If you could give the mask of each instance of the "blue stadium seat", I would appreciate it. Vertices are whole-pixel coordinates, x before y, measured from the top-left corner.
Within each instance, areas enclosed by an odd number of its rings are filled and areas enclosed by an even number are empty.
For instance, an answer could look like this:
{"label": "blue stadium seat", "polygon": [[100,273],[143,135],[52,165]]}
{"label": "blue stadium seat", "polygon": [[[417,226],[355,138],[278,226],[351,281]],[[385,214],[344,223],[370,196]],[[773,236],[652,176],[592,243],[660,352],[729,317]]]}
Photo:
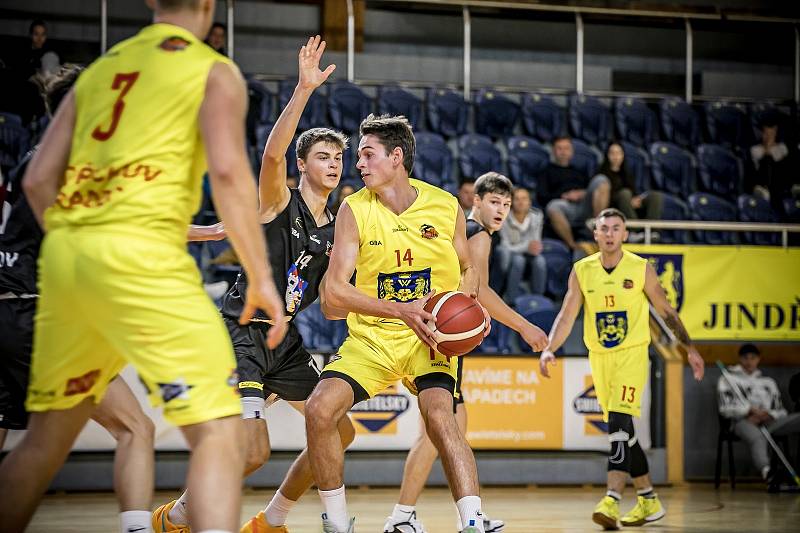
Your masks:
{"label": "blue stadium seat", "polygon": [[572,252],[566,244],[559,240],[554,239],[544,238],[542,241],[543,247],[542,254],[546,261],[548,274],[546,292],[555,298],[560,299],[566,292],[569,274],[572,268]]}
{"label": "blue stadium seat", "polygon": [[0,168],[5,175],[18,164],[29,149],[30,136],[28,130],[22,126],[22,120],[18,115],[10,113],[0,113]]}
{"label": "blue stadium seat", "polygon": [[462,177],[467,177],[476,178],[489,171],[503,172],[501,152],[494,145],[489,137],[477,134],[466,134],[459,137],[458,142],[459,154],[458,159]]}
{"label": "blue stadium seat", "polygon": [[401,115],[405,116],[409,121],[414,131],[417,132],[421,129],[423,114],[423,100],[410,92],[403,89],[398,86],[385,85],[378,88],[377,99],[377,105],[379,114]]}
{"label": "blue stadium seat", "polygon": [[[778,223],[778,218],[768,201],[758,196],[747,194],[743,194],[738,197],[737,202],[739,220],[743,222],[770,223]],[[777,246],[780,242],[780,236],[778,233],[756,232],[746,232],[743,234],[745,243],[760,245],[770,245]]]}
{"label": "blue stadium seat", "polygon": [[592,145],[604,148],[612,133],[612,124],[609,109],[597,98],[581,94],[572,93],[569,97],[569,121],[572,133],[576,137]]}
{"label": "blue stadium seat", "polygon": [[640,147],[650,144],[658,139],[658,126],[655,113],[640,99],[628,96],[617,98],[615,102],[615,117],[617,129],[622,139]]}
{"label": "blue stadium seat", "polygon": [[533,138],[522,136],[509,137],[507,144],[509,177],[515,185],[524,187],[534,192],[537,188],[539,174],[547,167],[550,161],[550,152]]}
{"label": "blue stadium seat", "polygon": [[[688,207],[685,202],[677,197],[664,192],[662,195],[663,201],[663,208],[661,218],[663,220],[691,220],[691,215]],[[660,235],[660,243],[667,244],[683,244],[689,241],[688,231],[682,230],[667,230],[661,229],[657,230]]]}
{"label": "blue stadium seat", "polygon": [[554,138],[565,134],[565,122],[563,109],[557,105],[555,101],[548,96],[535,93],[525,93],[522,97],[521,109],[522,121],[525,132],[543,142],[551,142]]}
{"label": "blue stadium seat", "polygon": [[[311,96],[301,116],[298,126],[297,131],[300,132],[316,127],[327,127],[329,123],[327,116],[326,100],[323,94],[317,89]],[[286,79],[280,81],[278,95],[279,110],[283,110],[290,100],[297,82],[297,79]]]}
{"label": "blue stadium seat", "polygon": [[328,98],[329,113],[334,127],[345,132],[352,133],[358,132],[361,121],[372,112],[372,99],[358,86],[346,81],[339,81],[330,87]]}
{"label": "blue stadium seat", "polygon": [[695,165],[693,156],[687,151],[674,144],[665,142],[655,142],[650,147],[651,166],[652,176],[652,184],[656,189],[685,198],[694,191],[695,175]]}
{"label": "blue stadium seat", "polygon": [[351,146],[344,151],[342,157],[342,180],[356,180],[362,183],[360,177],[360,171],[356,168],[357,158],[356,151],[357,147],[355,148]]}
{"label": "blue stadium seat", "polygon": [[480,89],[475,99],[475,132],[495,138],[512,136],[520,114],[520,105],[515,102],[505,95],[492,89]]}
{"label": "blue stadium seat", "polygon": [[635,178],[635,182],[638,194],[650,189],[650,160],[649,156],[645,150],[626,141],[619,142],[625,154],[624,163]]}
{"label": "blue stadium seat", "polygon": [[476,353],[493,354],[507,354],[511,353],[510,339],[513,332],[511,329],[495,320],[491,320],[491,330],[488,336],[482,342],[475,351]]}
{"label": "blue stadium seat", "polygon": [[700,143],[701,139],[700,118],[689,103],[677,97],[669,97],[661,100],[659,107],[662,128],[665,140],[687,149],[693,149],[693,147]]}
{"label": "blue stadium seat", "polygon": [[448,89],[440,88],[432,88],[427,90],[426,105],[429,125],[431,130],[447,138],[459,136],[467,132],[467,126],[469,107],[462,94]]}
{"label": "blue stadium seat", "polygon": [[794,223],[800,223],[800,199],[792,198],[786,198],[782,201],[784,212],[784,217],[787,222]]}
{"label": "blue stadium seat", "polygon": [[274,104],[273,95],[260,81],[253,79],[248,79],[247,84],[249,103],[248,114],[248,122],[250,122],[251,116],[254,123],[261,124],[271,121]]}
{"label": "blue stadium seat", "polygon": [[602,156],[598,150],[590,146],[578,139],[572,139],[574,151],[573,159],[570,164],[586,176],[592,178],[595,174],[599,166]]}
{"label": "blue stadium seat", "polygon": [[415,134],[416,144],[416,151],[414,164],[413,177],[440,187],[444,185],[454,183],[453,172],[454,159],[449,147],[439,134],[428,132],[420,132]]}
{"label": "blue stadium seat", "polygon": [[730,151],[720,145],[704,144],[697,148],[697,154],[699,181],[700,188],[728,200],[735,200],[742,188],[743,172],[742,161]]}
{"label": "blue stadium seat", "polygon": [[[737,222],[737,211],[735,205],[723,199],[711,194],[699,192],[689,196],[689,203],[693,219],[700,221],[733,222]],[[737,244],[738,240],[736,234],[732,232],[710,231],[694,231],[696,241],[703,243],[715,245],[724,244]]]}
{"label": "blue stadium seat", "polygon": [[293,319],[302,337],[304,346],[311,352],[333,352],[338,350],[347,334],[347,326],[344,320],[329,321],[323,316],[318,299],[302,311]]}
{"label": "blue stadium seat", "polygon": [[734,151],[739,152],[753,144],[752,128],[747,116],[746,110],[743,105],[720,102],[707,102],[704,106],[706,125],[711,142],[722,145]]}
{"label": "blue stadium seat", "polygon": [[517,297],[514,301],[514,307],[520,314],[536,311],[542,311],[556,309],[554,302],[545,296],[532,294],[524,294]]}

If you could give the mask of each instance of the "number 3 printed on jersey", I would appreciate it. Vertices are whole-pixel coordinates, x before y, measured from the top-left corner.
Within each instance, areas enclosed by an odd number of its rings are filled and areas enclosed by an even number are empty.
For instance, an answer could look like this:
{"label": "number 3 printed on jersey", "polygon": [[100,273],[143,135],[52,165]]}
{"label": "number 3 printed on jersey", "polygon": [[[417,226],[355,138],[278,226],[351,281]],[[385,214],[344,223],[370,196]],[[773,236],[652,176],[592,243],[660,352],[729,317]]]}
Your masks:
{"label": "number 3 printed on jersey", "polygon": [[102,129],[102,125],[97,125],[92,132],[92,137],[99,141],[105,141],[112,137],[118,127],[120,119],[125,107],[124,97],[138,79],[140,73],[138,71],[129,73],[117,73],[114,78],[111,89],[120,92],[113,106],[111,122],[107,129]]}

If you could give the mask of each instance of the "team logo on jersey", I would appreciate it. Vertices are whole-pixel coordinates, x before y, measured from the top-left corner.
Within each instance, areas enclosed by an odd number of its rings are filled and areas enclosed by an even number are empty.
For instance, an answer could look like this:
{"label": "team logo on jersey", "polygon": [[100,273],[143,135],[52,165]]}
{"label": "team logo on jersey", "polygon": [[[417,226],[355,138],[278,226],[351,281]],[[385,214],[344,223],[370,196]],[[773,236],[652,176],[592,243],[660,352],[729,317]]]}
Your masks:
{"label": "team logo on jersey", "polygon": [[639,253],[639,255],[645,258],[655,269],[660,282],[672,307],[679,311],[682,307],[684,296],[683,271],[683,256],[676,254]]}
{"label": "team logo on jersey", "polygon": [[575,413],[584,417],[584,435],[605,435],[607,432],[607,423],[602,420],[602,410],[598,401],[591,375],[586,375],[584,378],[584,389],[579,395],[575,397],[572,403],[573,410]]}
{"label": "team logo on jersey", "polygon": [[285,296],[286,309],[289,314],[294,314],[298,308],[303,298],[304,293],[309,283],[301,278],[297,264],[294,262],[287,273],[287,286]]}
{"label": "team logo on jersey", "polygon": [[83,375],[68,379],[65,390],[64,396],[69,396],[88,392],[93,386],[102,372],[98,369],[90,371]]}
{"label": "team logo on jersey", "polygon": [[595,321],[599,343],[606,348],[612,348],[621,344],[624,340],[626,336],[628,327],[627,311],[612,311],[610,312],[600,312],[596,313]]}
{"label": "team logo on jersey", "polygon": [[356,404],[350,411],[351,418],[355,423],[356,434],[379,434],[384,435],[397,433],[397,418],[408,410],[410,406],[409,398],[400,392],[397,385],[392,385],[386,390],[372,398]]}
{"label": "team logo on jersey", "polygon": [[326,249],[325,254],[326,256],[330,257],[332,249],[332,243],[329,241],[327,241],[326,244]]}
{"label": "team logo on jersey", "polygon": [[431,280],[431,268],[419,271],[400,272],[392,273],[379,273],[377,279],[377,291],[379,299],[385,299],[400,302],[406,302],[416,300],[424,296],[430,292]]}
{"label": "team logo on jersey", "polygon": [[189,398],[189,390],[195,386],[186,384],[182,378],[177,381],[170,383],[157,383],[160,390],[163,401],[167,403],[175,399],[188,400]]}
{"label": "team logo on jersey", "polygon": [[297,227],[302,229],[302,220],[300,216],[297,216],[294,221],[294,223]]}
{"label": "team logo on jersey", "polygon": [[626,289],[632,289],[634,286],[633,280],[629,279],[625,279],[623,282],[623,288]]}
{"label": "team logo on jersey", "polygon": [[434,226],[428,224],[424,224],[420,227],[421,237],[428,239],[434,239],[438,237],[438,232]]}
{"label": "team logo on jersey", "polygon": [[191,43],[185,39],[179,36],[171,36],[166,39],[159,44],[159,48],[168,52],[181,51],[188,47]]}

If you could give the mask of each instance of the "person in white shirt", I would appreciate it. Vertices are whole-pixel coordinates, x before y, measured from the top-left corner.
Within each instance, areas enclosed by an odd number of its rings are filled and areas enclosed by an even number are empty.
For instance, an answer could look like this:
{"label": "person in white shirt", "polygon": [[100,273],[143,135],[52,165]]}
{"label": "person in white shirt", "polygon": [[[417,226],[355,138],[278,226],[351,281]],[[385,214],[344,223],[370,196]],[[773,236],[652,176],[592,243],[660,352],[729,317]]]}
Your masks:
{"label": "person in white shirt", "polygon": [[539,209],[532,207],[530,192],[526,188],[516,187],[513,194],[511,213],[500,231],[501,239],[501,246],[505,247],[511,254],[510,265],[508,271],[508,278],[504,295],[506,301],[512,303],[521,291],[520,282],[527,280],[531,293],[540,295],[545,292],[547,277],[546,261],[542,253],[542,233],[544,218],[543,212]]}
{"label": "person in white shirt", "polygon": [[753,461],[764,479],[768,479],[770,472],[770,463],[767,441],[759,427],[764,426],[774,435],[783,435],[800,431],[800,412],[788,415],[782,404],[780,391],[774,379],[764,376],[758,368],[760,361],[760,352],[756,346],[750,343],[742,345],[739,351],[740,364],[729,368],[730,374],[735,386],[741,390],[746,400],[742,402],[724,376],[719,378],[717,386],[719,401],[719,411],[722,416],[732,420],[733,430],[749,447]]}

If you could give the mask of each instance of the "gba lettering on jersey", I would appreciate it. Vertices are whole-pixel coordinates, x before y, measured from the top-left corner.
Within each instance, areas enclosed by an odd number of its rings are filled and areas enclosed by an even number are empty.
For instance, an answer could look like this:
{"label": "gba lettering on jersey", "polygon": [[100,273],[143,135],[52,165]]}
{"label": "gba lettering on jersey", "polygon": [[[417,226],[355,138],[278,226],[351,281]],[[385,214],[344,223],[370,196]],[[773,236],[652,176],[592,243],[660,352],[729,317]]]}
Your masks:
{"label": "gba lettering on jersey", "polygon": [[369,243],[370,246],[381,246],[383,245],[382,241],[378,240],[370,240]]}

